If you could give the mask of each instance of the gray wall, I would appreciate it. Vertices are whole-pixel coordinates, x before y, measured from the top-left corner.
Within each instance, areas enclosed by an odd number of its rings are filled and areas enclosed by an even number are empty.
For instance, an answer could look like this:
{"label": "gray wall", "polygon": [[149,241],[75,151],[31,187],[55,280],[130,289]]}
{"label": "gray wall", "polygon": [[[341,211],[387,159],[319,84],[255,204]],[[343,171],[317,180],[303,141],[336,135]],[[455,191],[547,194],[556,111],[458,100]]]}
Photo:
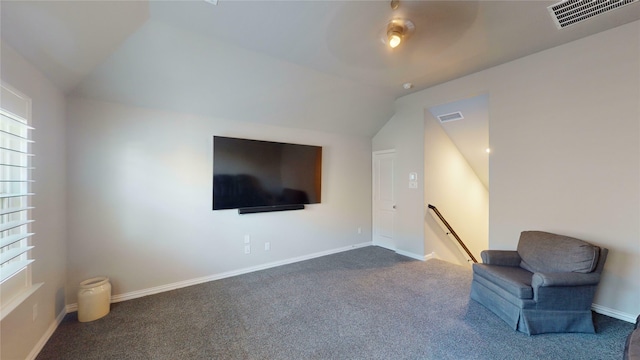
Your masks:
{"label": "gray wall", "polygon": [[[32,124],[36,129],[33,133],[34,144],[32,148],[35,155],[33,162],[33,176],[36,181],[31,188],[35,194],[32,203],[35,207],[32,214],[35,221],[32,227],[32,244],[36,246],[31,255],[37,260],[33,265],[32,279],[34,283],[45,283],[39,289],[3,320],[0,325],[0,359],[24,359],[36,348],[45,345],[40,342],[47,339],[46,333],[53,331],[57,316],[64,314],[65,306],[64,290],[66,275],[66,241],[65,130],[65,96],[10,47],[2,42],[1,78],[6,82],[32,99]],[[37,317],[33,321],[33,308],[36,304],[38,309]]]}
{"label": "gray wall", "polygon": [[[414,147],[424,145],[424,137],[416,135],[423,125],[425,108],[485,93],[490,94],[490,142],[489,247],[495,249],[515,249],[520,231],[538,229],[577,237],[611,249],[595,302],[596,308],[601,312],[631,321],[640,313],[640,236],[640,111],[639,107],[640,91],[640,21],[632,23],[397,99],[397,116],[374,139],[374,150],[380,147]],[[419,238],[423,224],[411,222],[399,229],[404,239]],[[401,162],[416,166],[423,161],[422,153],[398,153]],[[432,239],[426,235],[423,244],[418,241],[403,246],[417,249],[423,246],[425,253],[433,252]]]}
{"label": "gray wall", "polygon": [[633,319],[640,313],[640,228],[640,108],[640,22],[636,22],[511,63],[491,72],[492,88],[490,131],[492,153],[490,169],[491,188],[490,201],[490,246],[494,248],[514,247],[519,231],[529,229],[539,229],[575,236],[609,248],[610,252],[595,303]]}
{"label": "gray wall", "polygon": [[[371,143],[369,138],[310,131],[140,108],[76,98],[69,100],[68,136],[69,222],[67,304],[76,302],[75,290],[80,280],[101,275],[110,276],[115,297],[126,298],[201,280],[311,255],[344,249],[371,241]],[[308,205],[306,210],[243,215],[238,215],[237,210],[212,211],[212,135],[298,143],[323,146],[322,204]],[[251,237],[252,254],[244,255],[244,235]],[[271,251],[264,251],[264,242],[270,242]],[[364,229],[361,235],[356,232],[358,228]]]}

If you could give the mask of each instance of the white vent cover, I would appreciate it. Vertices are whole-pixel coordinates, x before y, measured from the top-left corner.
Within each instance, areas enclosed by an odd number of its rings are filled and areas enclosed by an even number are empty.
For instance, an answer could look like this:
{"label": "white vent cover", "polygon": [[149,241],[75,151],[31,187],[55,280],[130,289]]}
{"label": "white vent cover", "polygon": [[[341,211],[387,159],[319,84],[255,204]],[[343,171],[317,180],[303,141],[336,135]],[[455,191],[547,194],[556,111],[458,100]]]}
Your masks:
{"label": "white vent cover", "polygon": [[453,121],[458,120],[460,120],[464,118],[460,111],[452,113],[447,114],[439,115],[437,117],[441,123]]}
{"label": "white vent cover", "polygon": [[640,0],[564,0],[548,7],[548,9],[558,29],[561,29],[576,23],[598,15],[638,1]]}

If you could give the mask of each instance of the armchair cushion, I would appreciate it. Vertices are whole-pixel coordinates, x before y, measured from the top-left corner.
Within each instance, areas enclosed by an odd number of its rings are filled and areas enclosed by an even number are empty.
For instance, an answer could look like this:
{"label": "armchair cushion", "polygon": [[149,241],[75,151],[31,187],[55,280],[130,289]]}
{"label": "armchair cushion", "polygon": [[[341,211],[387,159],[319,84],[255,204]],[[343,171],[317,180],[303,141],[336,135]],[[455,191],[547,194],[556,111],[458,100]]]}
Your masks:
{"label": "armchair cushion", "polygon": [[474,274],[478,275],[497,285],[505,291],[519,299],[533,299],[533,290],[531,286],[532,277],[532,273],[519,267],[499,266],[495,266],[484,264],[474,264],[473,269]]}
{"label": "armchair cushion", "polygon": [[560,235],[539,231],[522,231],[517,248],[517,251],[522,260],[519,266],[532,272],[542,272],[546,273],[561,272],[566,272],[589,273],[595,270],[600,254],[600,248],[578,239]]}

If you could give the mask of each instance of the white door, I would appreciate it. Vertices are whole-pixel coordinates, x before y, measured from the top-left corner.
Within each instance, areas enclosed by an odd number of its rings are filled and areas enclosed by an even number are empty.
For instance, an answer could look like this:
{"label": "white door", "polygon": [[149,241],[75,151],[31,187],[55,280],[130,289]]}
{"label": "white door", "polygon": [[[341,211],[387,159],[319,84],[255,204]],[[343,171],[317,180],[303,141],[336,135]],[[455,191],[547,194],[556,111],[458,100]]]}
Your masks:
{"label": "white door", "polygon": [[394,239],[395,215],[394,175],[395,157],[395,149],[388,151],[373,152],[373,172],[372,176],[373,200],[373,244],[379,246],[392,250],[396,250]]}

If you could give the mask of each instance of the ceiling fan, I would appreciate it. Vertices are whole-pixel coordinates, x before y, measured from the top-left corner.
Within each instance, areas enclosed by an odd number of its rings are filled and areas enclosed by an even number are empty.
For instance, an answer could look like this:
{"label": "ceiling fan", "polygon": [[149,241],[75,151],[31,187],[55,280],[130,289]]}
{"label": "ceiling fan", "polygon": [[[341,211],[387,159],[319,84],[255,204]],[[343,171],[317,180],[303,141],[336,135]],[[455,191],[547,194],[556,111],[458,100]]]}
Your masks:
{"label": "ceiling fan", "polygon": [[[381,40],[394,50],[397,47],[404,41],[411,36],[415,29],[415,25],[411,20],[399,17],[395,17],[388,22],[386,30],[386,37]],[[391,0],[390,5],[391,9],[394,10],[398,9],[400,5],[400,0]]]}

